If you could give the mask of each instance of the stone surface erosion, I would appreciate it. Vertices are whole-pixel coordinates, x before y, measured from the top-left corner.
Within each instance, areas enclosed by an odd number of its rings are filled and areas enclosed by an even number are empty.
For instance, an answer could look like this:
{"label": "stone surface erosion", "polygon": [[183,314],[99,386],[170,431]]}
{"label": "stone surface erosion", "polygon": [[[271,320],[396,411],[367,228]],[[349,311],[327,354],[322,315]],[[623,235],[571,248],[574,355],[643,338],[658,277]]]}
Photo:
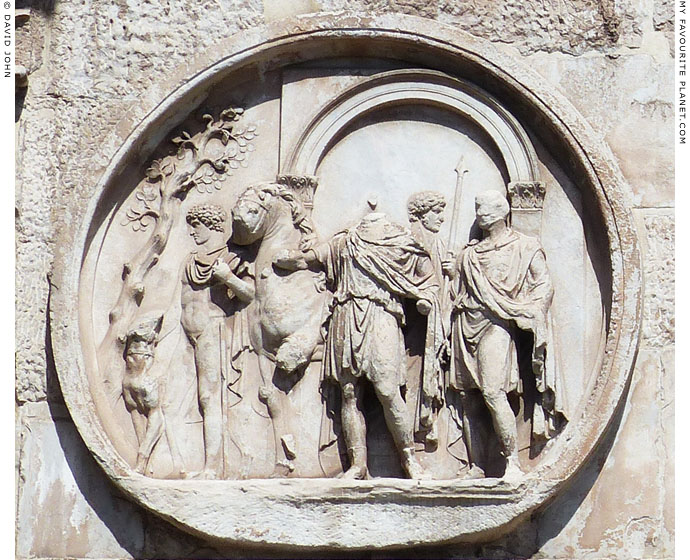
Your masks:
{"label": "stone surface erosion", "polygon": [[[335,15],[293,16],[345,6],[287,1],[270,8],[241,2],[227,10],[202,3],[175,11],[140,5],[104,6],[58,2],[32,6],[32,17],[18,29],[18,57],[29,72],[29,89],[18,97],[17,258],[17,554],[19,558],[216,558],[274,554],[261,546],[284,547],[278,555],[361,554],[373,546],[416,557],[663,558],[673,555],[673,190],[667,160],[670,84],[638,77],[670,66],[664,3],[509,4],[499,6],[365,2]],[[482,237],[475,220],[474,198],[490,188],[509,198],[513,229],[540,240],[554,287],[549,314],[555,336],[545,355],[555,360],[568,412],[544,441],[535,436],[536,417],[526,413],[553,396],[524,388],[542,371],[521,361],[538,346],[509,329],[522,380],[509,424],[491,413],[493,394],[482,380],[463,408],[488,406],[477,430],[463,429],[460,388],[446,382],[451,321],[463,321],[450,280],[463,245]],[[400,227],[395,251],[417,251],[415,269],[391,268],[398,280],[367,276],[401,315],[384,331],[395,344],[403,407],[388,398],[388,382],[358,364],[351,370],[363,388],[338,372],[328,400],[321,385],[322,369],[343,322],[332,318],[344,279],[319,247],[345,228],[377,243]],[[215,300],[209,285],[226,290],[213,337],[194,327],[194,300],[180,298],[180,270],[190,253],[196,254],[191,286]],[[193,206],[211,203],[226,211],[223,260],[199,242],[213,223],[188,213]],[[276,224],[285,219],[285,238],[263,232],[263,253],[252,253],[250,210],[269,211],[268,197],[276,198]],[[446,206],[413,219],[407,201],[428,190],[438,192]],[[308,325],[281,307],[289,294],[313,293]],[[362,446],[347,412],[352,393],[367,424]],[[206,342],[221,351],[218,381],[204,367]],[[654,165],[641,168],[633,154],[650,136]],[[247,186],[268,185],[264,198],[242,199]],[[347,258],[387,259],[359,248]],[[654,444],[639,451],[640,433],[649,433]],[[376,363],[387,353],[352,355]],[[511,469],[511,437],[520,443]],[[614,118],[601,99],[619,107]],[[500,428],[514,422],[515,436]],[[369,110],[352,110],[361,99]],[[59,507],[66,515],[47,518]]]}

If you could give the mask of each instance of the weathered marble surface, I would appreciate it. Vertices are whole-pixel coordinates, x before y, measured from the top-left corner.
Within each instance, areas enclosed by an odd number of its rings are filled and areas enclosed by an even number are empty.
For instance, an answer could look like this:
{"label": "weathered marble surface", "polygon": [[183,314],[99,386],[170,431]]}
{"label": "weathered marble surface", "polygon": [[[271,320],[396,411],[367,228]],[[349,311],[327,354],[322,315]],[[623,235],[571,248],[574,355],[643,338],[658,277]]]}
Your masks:
{"label": "weathered marble surface", "polygon": [[[141,4],[113,6],[94,1],[79,3],[57,1],[37,4],[30,22],[18,33],[20,61],[33,73],[18,124],[17,209],[17,395],[19,443],[18,557],[130,558],[135,557],[228,557],[252,554],[248,551],[215,551],[175,530],[120,497],[94,463],[64,413],[49,413],[61,403],[46,333],[50,270],[56,233],[69,218],[69,198],[90,196],[92,186],[81,181],[82,169],[101,170],[119,145],[103,144],[113,126],[127,113],[134,124],[155,106],[164,92],[160,84],[183,80],[185,59],[236,31],[265,19],[342,6],[300,2],[281,2],[279,11],[250,3],[190,3],[176,10]],[[661,80],[670,64],[663,3],[648,2],[620,7],[606,1],[585,6],[596,16],[592,25],[568,12],[557,25],[535,34],[536,17],[525,7],[489,8],[488,20],[504,21],[501,39],[526,54],[543,51],[530,57],[527,62],[563,93],[607,140],[636,196],[634,204],[639,207],[638,236],[648,240],[645,262],[647,289],[643,346],[618,427],[568,492],[510,537],[482,547],[409,550],[410,556],[486,557],[503,558],[519,555],[541,558],[664,558],[672,555],[673,403],[673,291],[668,272],[673,267],[672,160],[669,154],[671,82]],[[474,3],[462,9],[426,3],[367,3],[361,9],[406,12],[423,17],[445,19],[436,13],[453,14],[449,21],[492,40],[494,32],[487,22],[477,29]],[[651,447],[640,450],[640,430],[657,434]],[[55,516],[46,504],[72,504],[65,515]],[[611,10],[622,24],[620,36],[611,32]],[[639,167],[639,146],[644,146],[644,168]],[[566,58],[555,51],[588,55]],[[601,509],[612,501],[620,505],[615,510]],[[636,482],[642,476],[651,483],[643,488]],[[659,72],[660,80],[649,80],[649,71]],[[567,39],[575,28],[575,45]]]}

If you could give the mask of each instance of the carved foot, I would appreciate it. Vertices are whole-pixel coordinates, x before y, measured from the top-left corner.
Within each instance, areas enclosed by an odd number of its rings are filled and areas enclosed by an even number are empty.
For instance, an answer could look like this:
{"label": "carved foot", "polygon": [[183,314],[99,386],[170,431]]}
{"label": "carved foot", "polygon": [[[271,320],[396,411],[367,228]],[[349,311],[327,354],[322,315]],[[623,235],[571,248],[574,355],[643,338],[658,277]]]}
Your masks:
{"label": "carved foot", "polygon": [[201,471],[193,471],[181,473],[183,478],[187,479],[200,480],[212,480],[220,478],[216,472],[209,470],[205,469]]}
{"label": "carved foot", "polygon": [[358,465],[352,465],[349,469],[342,473],[337,476],[337,478],[345,480],[365,480],[368,476],[368,470],[366,466]]}
{"label": "carved foot", "polygon": [[518,481],[524,476],[524,472],[523,472],[517,459],[508,459],[507,465],[502,479],[510,482],[514,481]]}
{"label": "carved foot", "polygon": [[467,472],[463,477],[464,480],[468,480],[481,479],[485,478],[485,473],[482,468],[474,464]]}
{"label": "carved foot", "polygon": [[143,457],[138,455],[135,467],[135,471],[138,473],[146,476],[146,462],[147,464],[146,458]]}
{"label": "carved foot", "polygon": [[350,468],[338,476],[338,478],[349,480],[360,480],[368,478],[367,459],[367,451],[366,446],[356,446],[348,448],[348,455],[350,462]]}
{"label": "carved foot", "polygon": [[425,445],[431,450],[436,450],[438,447],[438,431],[435,423],[433,423],[425,437]]}
{"label": "carved foot", "polygon": [[420,480],[428,480],[432,478],[430,473],[425,470],[414,455],[414,450],[410,448],[403,450],[403,458],[402,465],[405,471],[411,479]]}

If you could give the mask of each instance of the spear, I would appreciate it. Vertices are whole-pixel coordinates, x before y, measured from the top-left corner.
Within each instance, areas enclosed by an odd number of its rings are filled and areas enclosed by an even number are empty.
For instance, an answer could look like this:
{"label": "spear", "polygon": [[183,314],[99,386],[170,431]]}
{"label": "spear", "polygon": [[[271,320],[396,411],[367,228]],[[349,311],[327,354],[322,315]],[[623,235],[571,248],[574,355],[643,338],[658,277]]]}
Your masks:
{"label": "spear", "polygon": [[453,209],[451,217],[451,222],[448,243],[448,249],[452,250],[455,245],[460,219],[459,215],[461,194],[462,194],[462,187],[465,173],[469,171],[464,165],[464,155],[461,155],[455,169],[457,175],[453,205]]}

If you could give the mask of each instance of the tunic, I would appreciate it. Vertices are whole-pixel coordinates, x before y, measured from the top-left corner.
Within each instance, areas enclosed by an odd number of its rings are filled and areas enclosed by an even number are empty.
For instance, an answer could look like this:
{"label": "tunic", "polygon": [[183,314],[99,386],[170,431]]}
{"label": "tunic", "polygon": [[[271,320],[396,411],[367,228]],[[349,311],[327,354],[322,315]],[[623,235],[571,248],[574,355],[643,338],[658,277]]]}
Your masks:
{"label": "tunic", "polygon": [[325,269],[328,282],[334,291],[327,328],[328,332],[323,367],[325,377],[341,381],[344,374],[360,377],[364,376],[373,382],[394,382],[401,386],[406,382],[403,361],[405,353],[402,329],[404,318],[402,298],[424,299],[435,302],[438,286],[428,254],[406,229],[389,221],[383,214],[373,213],[368,215],[356,226],[334,236],[327,244],[315,249],[316,256]]}

